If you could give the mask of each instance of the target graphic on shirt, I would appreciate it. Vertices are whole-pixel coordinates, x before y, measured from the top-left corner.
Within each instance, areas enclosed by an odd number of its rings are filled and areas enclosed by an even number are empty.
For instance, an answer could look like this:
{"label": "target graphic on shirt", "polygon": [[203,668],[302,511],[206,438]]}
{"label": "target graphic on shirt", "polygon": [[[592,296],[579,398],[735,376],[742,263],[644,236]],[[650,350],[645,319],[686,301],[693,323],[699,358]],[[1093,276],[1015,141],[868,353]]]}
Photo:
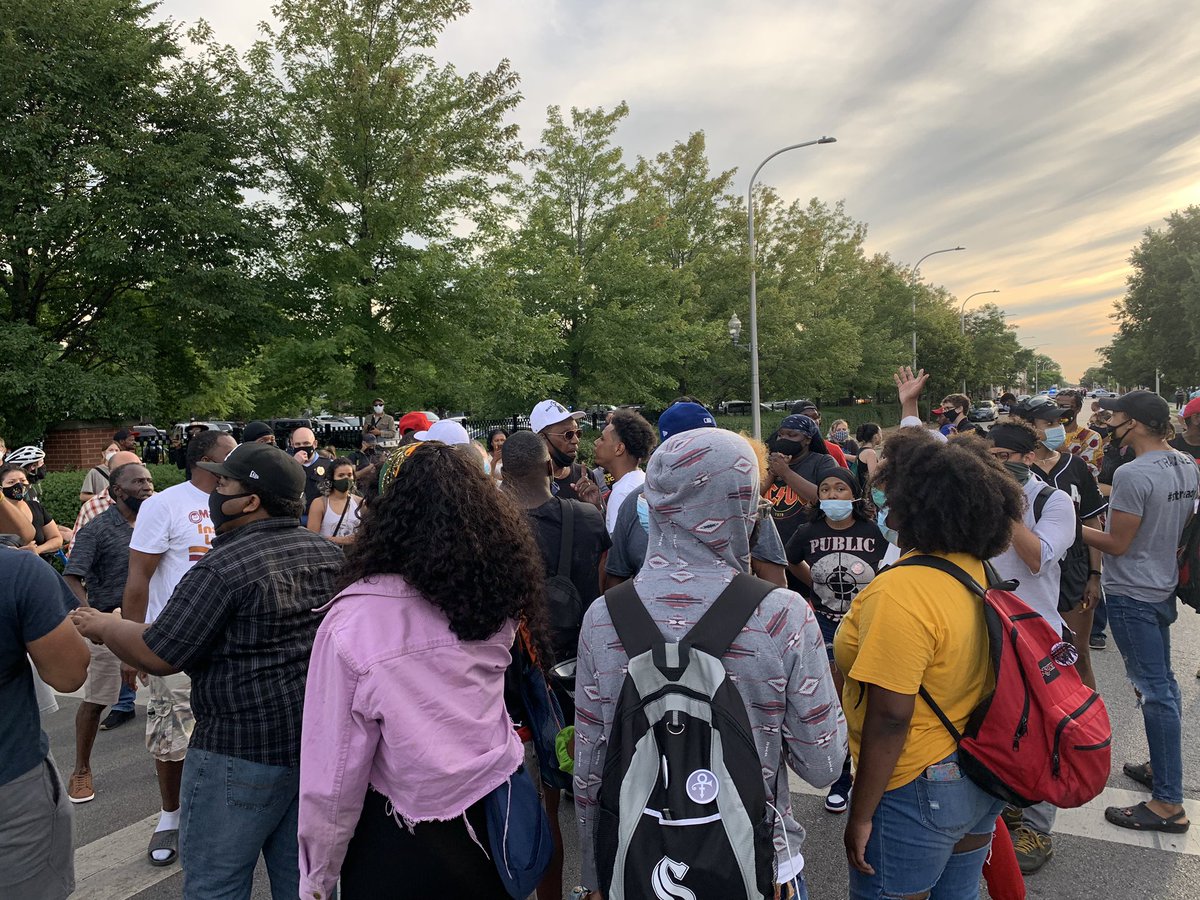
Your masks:
{"label": "target graphic on shirt", "polygon": [[819,559],[811,568],[813,588],[823,606],[834,613],[843,614],[848,611],[852,601],[859,591],[871,581],[875,574],[871,565],[853,553],[843,552],[833,552]]}

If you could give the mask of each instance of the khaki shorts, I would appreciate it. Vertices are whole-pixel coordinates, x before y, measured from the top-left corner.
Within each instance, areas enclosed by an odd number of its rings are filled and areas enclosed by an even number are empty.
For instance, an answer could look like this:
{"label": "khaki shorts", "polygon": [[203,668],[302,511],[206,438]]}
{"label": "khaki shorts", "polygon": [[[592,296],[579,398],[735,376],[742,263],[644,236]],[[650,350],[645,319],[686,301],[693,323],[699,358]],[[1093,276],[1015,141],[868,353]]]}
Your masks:
{"label": "khaki shorts", "polygon": [[191,680],[183,672],[163,677],[149,676],[149,697],[147,710],[146,747],[156,760],[166,762],[181,762],[185,757],[195,722],[190,705]]}
{"label": "khaki shorts", "polygon": [[121,686],[120,661],[107,647],[89,642],[90,658],[86,680],[84,684],[82,700],[87,703],[105,707],[115,704],[119,698]]}

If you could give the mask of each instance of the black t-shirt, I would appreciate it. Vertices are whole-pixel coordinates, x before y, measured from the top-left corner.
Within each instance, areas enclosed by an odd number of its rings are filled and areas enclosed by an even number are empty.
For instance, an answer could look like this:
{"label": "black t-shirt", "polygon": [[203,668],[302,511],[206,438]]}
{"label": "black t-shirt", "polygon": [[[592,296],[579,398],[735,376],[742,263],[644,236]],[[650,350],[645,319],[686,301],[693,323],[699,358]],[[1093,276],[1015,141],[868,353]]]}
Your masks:
{"label": "black t-shirt", "polygon": [[[572,504],[574,515],[574,532],[569,576],[582,601],[581,615],[600,594],[599,583],[600,562],[603,555],[612,545],[603,516],[593,504],[575,500],[565,500]],[[526,512],[545,563],[547,577],[553,576],[557,572],[562,536],[562,509],[559,501],[562,495]],[[575,656],[580,622],[575,624],[573,634],[553,635],[556,657],[561,660]]]}
{"label": "black t-shirt", "polygon": [[1185,438],[1182,434],[1168,442],[1171,447],[1180,451],[1190,456],[1195,460],[1200,461],[1200,446],[1188,444]]}
{"label": "black t-shirt", "polygon": [[552,491],[556,497],[566,500],[579,500],[578,495],[574,487],[587,473],[584,467],[577,462],[571,464],[568,476],[561,479],[552,479]]}
{"label": "black t-shirt", "polygon": [[[804,514],[809,505],[782,478],[776,478],[763,494],[772,507],[772,514],[782,542],[786,548],[795,531],[805,520]],[[836,462],[827,454],[811,452],[790,466],[791,470],[813,484],[818,485],[824,474],[838,467]]]}
{"label": "black t-shirt", "polygon": [[856,520],[846,529],[833,529],[824,517],[817,521],[800,525],[787,545],[788,563],[805,562],[810,566],[813,584],[810,599],[815,611],[835,621],[840,620],[849,609],[853,599],[877,574],[889,545],[875,522]]}

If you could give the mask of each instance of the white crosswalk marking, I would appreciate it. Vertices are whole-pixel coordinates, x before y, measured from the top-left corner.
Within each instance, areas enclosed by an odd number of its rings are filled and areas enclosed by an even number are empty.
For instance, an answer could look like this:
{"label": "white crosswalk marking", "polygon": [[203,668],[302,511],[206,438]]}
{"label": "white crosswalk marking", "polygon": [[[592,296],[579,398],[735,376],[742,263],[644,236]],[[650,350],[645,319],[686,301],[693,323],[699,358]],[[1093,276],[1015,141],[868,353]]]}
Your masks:
{"label": "white crosswalk marking", "polygon": [[137,822],[77,849],[75,856],[76,878],[76,892],[71,896],[77,900],[124,900],[180,872],[179,865],[160,867],[151,866],[146,855],[146,848],[159,816],[157,812]]}

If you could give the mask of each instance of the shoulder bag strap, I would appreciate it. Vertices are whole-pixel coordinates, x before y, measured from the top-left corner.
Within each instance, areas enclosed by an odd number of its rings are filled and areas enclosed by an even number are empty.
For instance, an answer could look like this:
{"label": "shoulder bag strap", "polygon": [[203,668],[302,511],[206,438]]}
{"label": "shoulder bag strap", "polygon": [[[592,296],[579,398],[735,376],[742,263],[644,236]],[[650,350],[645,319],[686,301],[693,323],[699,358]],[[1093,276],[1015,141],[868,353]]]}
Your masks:
{"label": "shoulder bag strap", "polygon": [[1040,520],[1049,497],[1053,494],[1055,488],[1048,484],[1043,484],[1035,498],[1033,504],[1033,508],[1035,523]]}
{"label": "shoulder bag strap", "polygon": [[627,656],[631,659],[649,650],[655,645],[663,642],[661,632],[642,602],[631,579],[605,592],[605,601],[615,629]]}
{"label": "shoulder bag strap", "polygon": [[689,644],[719,659],[734,641],[762,601],[778,586],[753,576],[739,573],[693,627],[684,640]]}
{"label": "shoulder bag strap", "polygon": [[111,482],[110,474],[105,472],[103,469],[98,466],[93,469],[103,477],[106,482]]}
{"label": "shoulder bag strap", "polygon": [[569,501],[564,501],[560,497],[559,501],[561,516],[561,543],[556,572],[556,576],[570,578],[574,531],[574,515],[573,504]]}
{"label": "shoulder bag strap", "polygon": [[[352,501],[352,495],[348,495],[346,504],[341,515],[338,519],[333,532],[334,537],[338,536],[338,532],[346,516],[350,509]],[[325,501],[328,505],[328,495],[326,495]]]}
{"label": "shoulder bag strap", "polygon": [[[981,597],[985,594],[985,589],[969,574],[956,564],[937,556],[927,555],[922,554],[901,559],[891,565],[888,571],[903,566],[920,566],[936,569],[953,577],[975,594]],[[993,570],[989,569],[989,564],[985,562],[985,569],[991,583]]]}

